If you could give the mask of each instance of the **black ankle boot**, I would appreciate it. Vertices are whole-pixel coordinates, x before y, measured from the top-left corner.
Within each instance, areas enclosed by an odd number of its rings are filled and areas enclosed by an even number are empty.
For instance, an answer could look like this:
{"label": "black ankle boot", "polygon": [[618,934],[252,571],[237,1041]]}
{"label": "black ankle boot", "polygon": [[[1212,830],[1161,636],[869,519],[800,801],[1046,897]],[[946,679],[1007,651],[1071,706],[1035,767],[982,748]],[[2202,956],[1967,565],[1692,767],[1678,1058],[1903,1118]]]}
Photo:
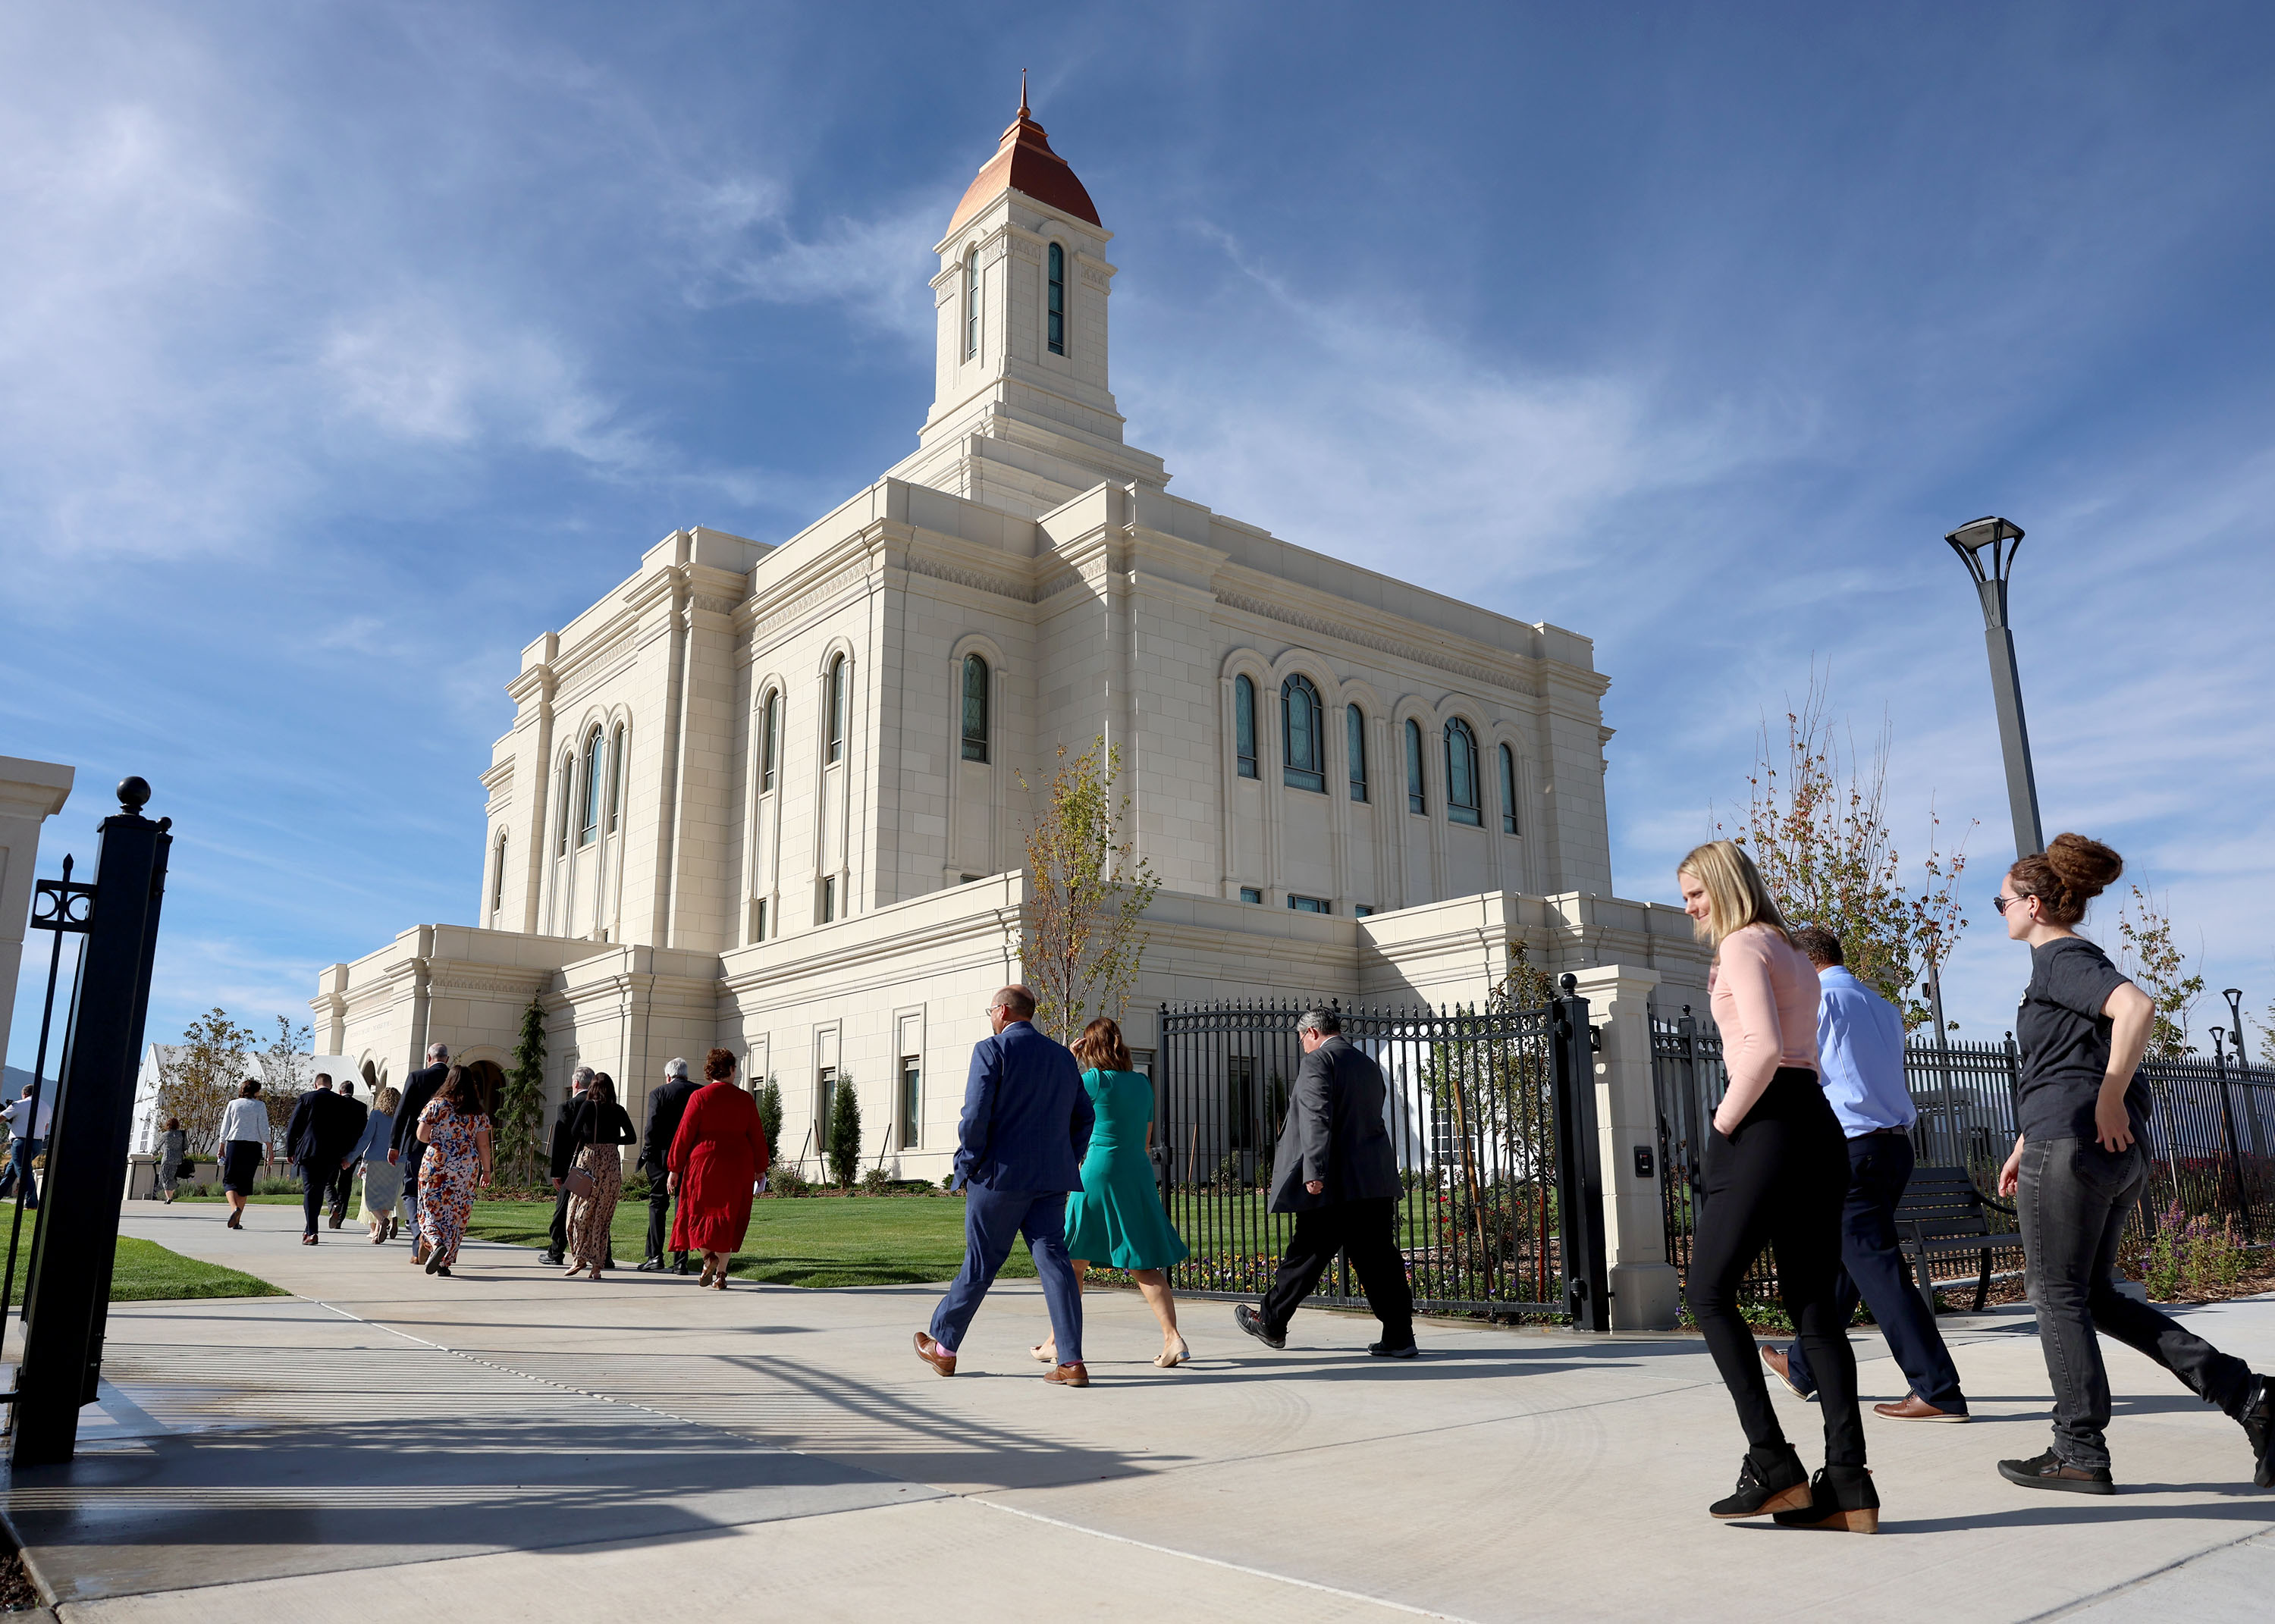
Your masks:
{"label": "black ankle boot", "polygon": [[1743,1461],[1734,1494],[1710,1506],[1710,1515],[1724,1520],[1745,1518],[1803,1507],[1810,1504],[1808,1474],[1797,1454],[1789,1446],[1764,1467],[1750,1450]]}
{"label": "black ankle boot", "polygon": [[1877,1533],[1879,1503],[1870,1469],[1863,1466],[1829,1465],[1818,1472],[1811,1483],[1812,1497],[1807,1507],[1777,1512],[1773,1519],[1780,1526],[1865,1533]]}

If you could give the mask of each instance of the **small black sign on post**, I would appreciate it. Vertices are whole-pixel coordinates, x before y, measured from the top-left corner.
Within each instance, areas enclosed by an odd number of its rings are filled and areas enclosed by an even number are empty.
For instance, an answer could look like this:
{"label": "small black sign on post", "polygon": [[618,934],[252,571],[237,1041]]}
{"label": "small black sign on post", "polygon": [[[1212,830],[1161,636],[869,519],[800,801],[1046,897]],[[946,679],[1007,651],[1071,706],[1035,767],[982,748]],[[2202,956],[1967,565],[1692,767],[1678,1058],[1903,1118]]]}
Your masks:
{"label": "small black sign on post", "polygon": [[140,815],[151,793],[145,780],[130,776],[117,788],[122,810],[102,823],[80,973],[67,1025],[63,1076],[48,1144],[44,1214],[34,1249],[24,1351],[16,1394],[11,1462],[19,1468],[67,1462],[75,1447],[79,1408],[96,1398],[125,1172],[137,1065],[145,1023],[169,848],[170,819],[153,821]]}
{"label": "small black sign on post", "polygon": [[1576,978],[1568,974],[1561,978],[1562,997],[1553,1002],[1553,1078],[1558,1122],[1559,1211],[1567,1305],[1575,1329],[1609,1332],[1610,1307],[1592,1038],[1588,1000],[1576,995]]}

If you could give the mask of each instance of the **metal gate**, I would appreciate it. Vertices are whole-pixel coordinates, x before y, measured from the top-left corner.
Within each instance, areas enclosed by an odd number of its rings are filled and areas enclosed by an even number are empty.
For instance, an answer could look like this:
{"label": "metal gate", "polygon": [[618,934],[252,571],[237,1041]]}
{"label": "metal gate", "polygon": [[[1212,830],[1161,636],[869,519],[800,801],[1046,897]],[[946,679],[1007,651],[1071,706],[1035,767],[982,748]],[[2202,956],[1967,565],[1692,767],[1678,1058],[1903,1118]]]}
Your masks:
{"label": "metal gate", "polygon": [[[1396,1212],[1397,1239],[1419,1311],[1568,1317],[1584,1329],[1609,1328],[1588,1004],[1565,982],[1566,997],[1541,1008],[1338,1008],[1343,1036],[1380,1065],[1387,1083],[1386,1122],[1406,1190]],[[1192,1254],[1173,1274],[1174,1288],[1186,1295],[1256,1296],[1269,1285],[1295,1220],[1269,1210],[1277,1144],[1303,1056],[1295,1027],[1304,1003],[1228,1002],[1162,1007],[1155,1074],[1156,1167],[1169,1214]],[[1342,1258],[1310,1299],[1321,1305],[1364,1306],[1358,1284]]]}

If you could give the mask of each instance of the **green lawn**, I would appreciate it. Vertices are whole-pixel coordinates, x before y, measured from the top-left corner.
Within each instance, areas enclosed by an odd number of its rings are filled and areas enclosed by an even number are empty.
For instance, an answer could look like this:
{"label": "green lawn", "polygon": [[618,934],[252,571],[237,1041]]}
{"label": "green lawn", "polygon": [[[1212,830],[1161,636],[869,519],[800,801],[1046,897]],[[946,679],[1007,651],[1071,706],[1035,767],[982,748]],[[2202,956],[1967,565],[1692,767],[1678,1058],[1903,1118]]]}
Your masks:
{"label": "green lawn", "polygon": [[[953,1277],[963,1260],[964,1203],[953,1197],[830,1197],[757,1199],[745,1243],[729,1267],[733,1276],[766,1282],[820,1288],[942,1281]],[[480,1238],[535,1247],[545,1245],[553,1209],[547,1202],[476,1202],[469,1231]],[[644,1256],[648,1207],[642,1199],[620,1202],[611,1232],[619,1265],[629,1268]],[[1003,1274],[1032,1277],[1032,1263],[1023,1250],[1014,1249]]]}
{"label": "green lawn", "polygon": [[[122,1235],[117,1240],[110,1301],[124,1302],[279,1295],[287,1295],[279,1288],[250,1274],[189,1258],[149,1241]],[[30,1227],[27,1222],[19,1252],[11,1303],[21,1303],[30,1254]],[[0,1237],[0,1259],[4,1259],[4,1239]]]}

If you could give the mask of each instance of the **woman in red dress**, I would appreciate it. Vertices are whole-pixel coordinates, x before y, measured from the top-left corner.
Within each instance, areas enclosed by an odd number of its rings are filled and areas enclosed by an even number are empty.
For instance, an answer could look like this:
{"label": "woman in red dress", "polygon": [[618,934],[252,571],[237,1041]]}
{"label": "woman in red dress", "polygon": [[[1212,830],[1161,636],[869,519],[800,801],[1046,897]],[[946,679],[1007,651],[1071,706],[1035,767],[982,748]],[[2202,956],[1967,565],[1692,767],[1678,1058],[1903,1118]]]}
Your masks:
{"label": "woman in red dress", "polygon": [[753,1097],[735,1083],[736,1061],[729,1050],[713,1048],[703,1065],[707,1084],[691,1096],[668,1155],[669,1188],[678,1194],[669,1244],[677,1252],[701,1250],[704,1261],[698,1285],[724,1290],[729,1258],[741,1247],[748,1227],[754,1187],[769,1165],[769,1151]]}

